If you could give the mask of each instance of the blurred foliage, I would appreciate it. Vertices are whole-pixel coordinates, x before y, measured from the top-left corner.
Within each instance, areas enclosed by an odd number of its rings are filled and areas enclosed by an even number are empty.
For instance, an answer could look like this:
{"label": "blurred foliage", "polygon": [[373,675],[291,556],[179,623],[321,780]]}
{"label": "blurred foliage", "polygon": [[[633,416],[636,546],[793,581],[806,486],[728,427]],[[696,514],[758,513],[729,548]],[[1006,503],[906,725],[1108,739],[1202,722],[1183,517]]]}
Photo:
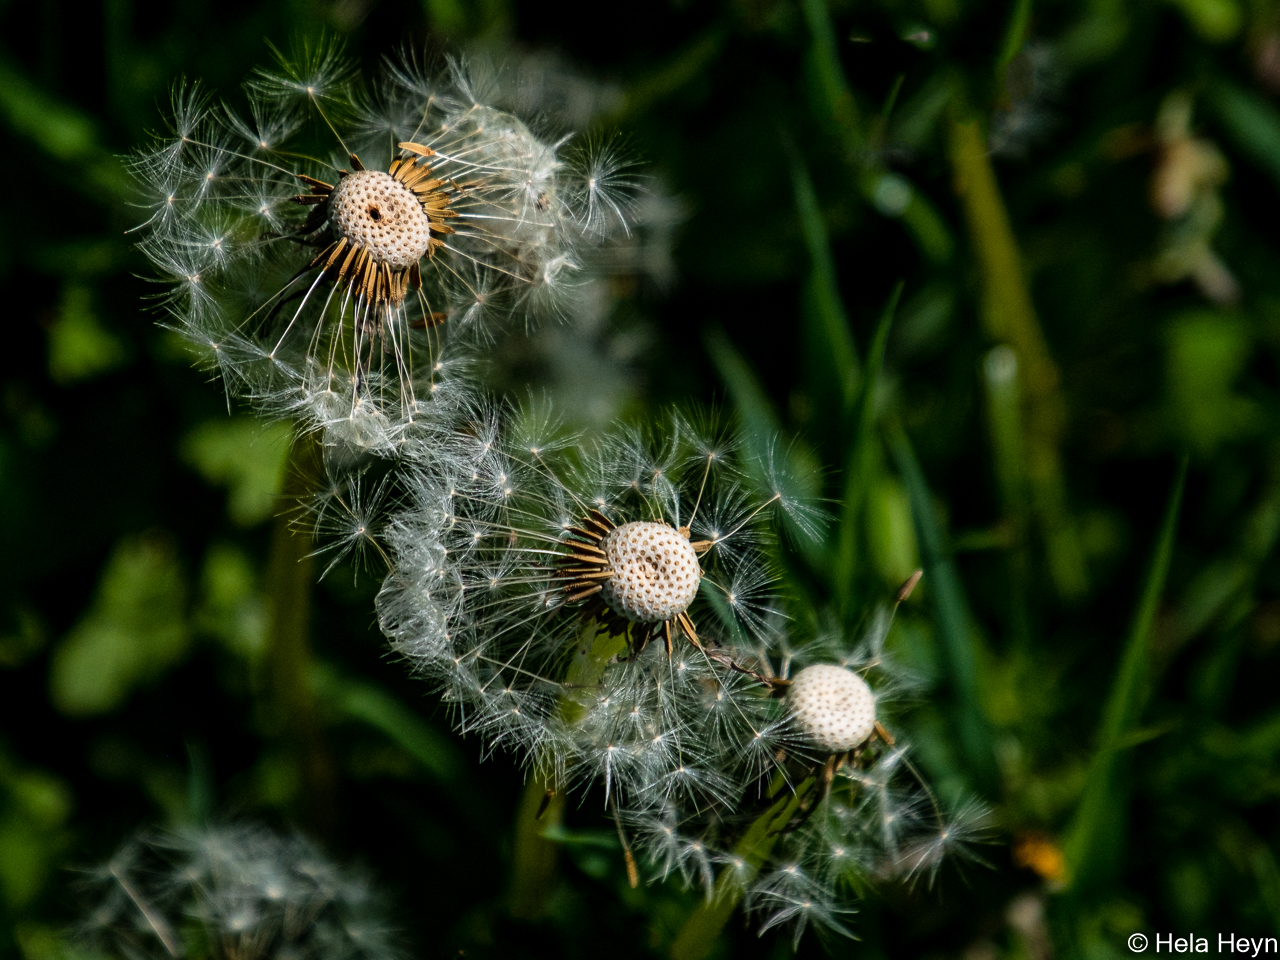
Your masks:
{"label": "blurred foliage", "polygon": [[[0,6],[0,140],[10,161],[0,261],[13,359],[0,382],[0,705],[0,954],[43,960],[73,949],[57,933],[77,916],[67,868],[103,860],[136,826],[240,814],[304,824],[339,857],[359,856],[400,899],[391,909],[422,956],[663,955],[696,904],[673,883],[633,890],[591,798],[545,837],[559,848],[538,919],[513,919],[506,903],[521,777],[501,756],[483,764],[431,695],[387,658],[371,612],[376,578],[337,568],[314,587],[309,545],[275,516],[289,437],[243,417],[156,324],[145,268],[126,231],[137,221],[123,156],[153,127],[175,77],[198,77],[222,95],[293,36],[337,33],[367,63],[403,44],[431,49],[549,50],[623,91],[608,119],[691,211],[675,253],[681,279],[668,291],[639,290],[617,334],[645,344],[631,371],[643,390],[617,413],[639,418],[657,405],[693,398],[733,406],[757,449],[815,468],[836,520],[827,543],[781,557],[794,607],[851,628],[919,562],[926,577],[894,627],[893,650],[924,679],[929,694],[891,717],[942,796],[980,795],[995,807],[999,828],[990,868],[945,873],[935,889],[891,889],[860,906],[857,945],[802,941],[801,954],[1048,958],[1125,956],[1132,931],[1279,936],[1280,537],[1280,251],[1272,211],[1280,184],[1280,6],[1268,0],[973,0],[720,0],[618,5],[584,14],[512,0],[360,0],[80,5]],[[791,942],[729,922],[720,955],[786,955]],[[584,406],[603,397],[549,384],[551,401]]]}

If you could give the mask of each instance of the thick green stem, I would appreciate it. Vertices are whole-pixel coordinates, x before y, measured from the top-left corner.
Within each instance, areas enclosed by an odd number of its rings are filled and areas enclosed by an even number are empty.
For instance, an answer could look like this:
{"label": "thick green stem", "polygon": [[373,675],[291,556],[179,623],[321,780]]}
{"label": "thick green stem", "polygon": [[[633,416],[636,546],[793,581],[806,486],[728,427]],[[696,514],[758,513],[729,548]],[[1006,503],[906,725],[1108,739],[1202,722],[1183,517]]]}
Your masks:
{"label": "thick green stem", "polygon": [[280,508],[274,520],[268,565],[268,599],[270,607],[269,643],[266,658],[269,700],[267,721],[280,741],[297,781],[291,800],[301,820],[320,835],[330,832],[336,820],[335,779],[334,764],[322,737],[311,680],[313,660],[310,642],[311,593],[314,577],[310,538],[289,521],[297,502],[312,491],[318,468],[318,451],[311,437],[296,437],[285,470]]}
{"label": "thick green stem", "polygon": [[563,820],[564,798],[562,793],[550,793],[547,779],[540,775],[529,776],[518,809],[513,854],[513,862],[509,893],[510,911],[513,917],[529,920],[538,918],[545,910],[556,877],[559,845],[543,835],[545,830],[558,828]]}
{"label": "thick green stem", "polygon": [[783,830],[800,809],[805,798],[816,787],[816,779],[810,776],[793,791],[789,790],[780,773],[770,785],[769,798],[775,800],[766,811],[757,818],[735,846],[735,854],[745,863],[744,867],[723,870],[710,897],[699,905],[688,918],[672,944],[671,953],[672,960],[700,960],[708,954],[742,899],[745,880],[757,873],[771,853]]}

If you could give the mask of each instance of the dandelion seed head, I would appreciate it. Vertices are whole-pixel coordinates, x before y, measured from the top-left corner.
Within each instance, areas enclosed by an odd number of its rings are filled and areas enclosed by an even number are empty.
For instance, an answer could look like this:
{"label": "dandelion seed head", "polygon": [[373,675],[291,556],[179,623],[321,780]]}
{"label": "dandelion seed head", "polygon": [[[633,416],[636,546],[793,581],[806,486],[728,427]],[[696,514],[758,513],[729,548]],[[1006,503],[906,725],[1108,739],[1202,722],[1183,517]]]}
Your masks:
{"label": "dandelion seed head", "polygon": [[605,600],[616,611],[634,622],[651,623],[669,620],[686,611],[697,593],[701,577],[701,571],[696,554],[687,538],[667,524],[650,521],[632,521],[612,530],[601,543],[615,575],[602,586]]}
{"label": "dandelion seed head", "polygon": [[865,680],[857,674],[842,667],[830,664],[816,664],[798,672],[788,691],[788,700],[800,729],[813,744],[827,752],[838,753],[854,749],[870,737],[875,725],[875,697]]}
{"label": "dandelion seed head", "polygon": [[430,220],[419,199],[406,187],[387,173],[373,169],[353,172],[339,181],[329,201],[329,211],[339,235],[369,250],[373,258],[395,270],[403,270],[426,255],[431,245]]}

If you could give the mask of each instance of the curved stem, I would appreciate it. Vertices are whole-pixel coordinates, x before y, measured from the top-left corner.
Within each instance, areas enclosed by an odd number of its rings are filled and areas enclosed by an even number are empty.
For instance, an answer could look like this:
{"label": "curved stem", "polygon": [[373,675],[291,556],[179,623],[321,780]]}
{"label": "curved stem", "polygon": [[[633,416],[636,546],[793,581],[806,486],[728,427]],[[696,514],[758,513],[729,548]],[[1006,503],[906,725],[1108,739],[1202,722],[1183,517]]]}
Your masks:
{"label": "curved stem", "polygon": [[745,880],[755,875],[769,856],[783,831],[800,809],[805,798],[817,784],[817,777],[809,777],[793,790],[788,789],[782,774],[777,774],[770,785],[769,798],[775,800],[753,823],[735,846],[735,853],[747,866],[741,870],[723,869],[710,896],[695,908],[673,941],[670,954],[673,960],[700,960],[707,956],[743,897]]}

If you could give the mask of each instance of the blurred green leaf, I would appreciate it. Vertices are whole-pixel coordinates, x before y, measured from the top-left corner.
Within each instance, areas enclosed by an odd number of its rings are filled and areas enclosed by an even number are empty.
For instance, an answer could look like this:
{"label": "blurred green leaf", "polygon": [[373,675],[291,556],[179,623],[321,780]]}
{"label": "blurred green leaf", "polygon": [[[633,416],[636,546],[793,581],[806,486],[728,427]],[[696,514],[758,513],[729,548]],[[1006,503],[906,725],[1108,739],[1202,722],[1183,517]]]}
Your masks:
{"label": "blurred green leaf", "polygon": [[850,154],[858,152],[865,146],[865,137],[860,109],[847,83],[840,59],[834,26],[824,0],[801,0],[800,5],[811,36],[808,58],[818,117],[825,122],[833,122],[842,137],[845,148]]}
{"label": "blurred green leaf", "polygon": [[265,598],[261,595],[259,577],[246,553],[237,546],[226,543],[214,543],[208,548],[200,578],[200,597],[194,618],[196,626],[219,638],[230,650],[250,663],[256,663],[265,650],[268,620]]}
{"label": "blurred green leaf", "polygon": [[275,509],[285,462],[289,454],[291,430],[287,425],[278,423],[265,425],[253,419],[245,417],[205,422],[183,438],[180,449],[183,458],[212,483],[227,487],[229,491],[228,512],[237,525],[250,526],[269,518]]}
{"label": "blurred green leaf", "polygon": [[1025,45],[1031,21],[1032,11],[1032,0],[1015,0],[1006,28],[1004,38],[997,59],[997,66],[1005,67],[1015,58]]}
{"label": "blurred green leaf", "polygon": [[50,690],[53,702],[64,714],[83,716],[112,712],[139,686],[155,680],[184,657],[190,640],[185,611],[187,589],[173,542],[164,534],[156,533],[122,538],[106,562],[92,605],[76,626],[56,644],[51,665]]}
{"label": "blurred green leaf", "polygon": [[33,901],[50,877],[58,856],[66,845],[65,825],[72,812],[72,794],[62,780],[38,768],[19,765],[8,754],[4,744],[0,742],[0,898],[0,902],[11,912]]}
{"label": "blurred green leaf", "polygon": [[35,610],[25,604],[17,604],[10,611],[12,621],[8,631],[0,635],[0,668],[12,668],[22,665],[44,647],[48,639],[46,626],[43,620]]}
{"label": "blurred green leaf", "polygon": [[867,531],[870,554],[878,574],[887,584],[902,584],[919,566],[919,560],[910,499],[902,486],[891,476],[881,474],[867,494]]}
{"label": "blurred green leaf", "polygon": [[113,154],[100,145],[96,125],[90,117],[48,93],[25,76],[0,52],[0,113],[9,128],[34,142],[42,151],[59,161],[82,161],[81,176],[71,182],[85,192],[95,192],[104,189],[113,197],[123,197],[131,188],[122,165]]}
{"label": "blurred green leaf", "polygon": [[49,328],[49,375],[58,384],[67,384],[92,378],[120,366],[127,358],[127,350],[122,341],[103,326],[93,308],[90,288],[74,283],[67,283],[63,289],[59,315]]}
{"label": "blurred green leaf", "polygon": [[15,131],[28,137],[47,153],[60,160],[75,160],[86,156],[97,146],[97,130],[90,118],[46,93],[25,77],[5,58],[0,58],[0,108],[8,125]]}
{"label": "blurred green leaf", "polygon": [[1190,25],[1205,39],[1214,43],[1226,42],[1239,32],[1243,20],[1241,6],[1234,0],[1170,0],[1180,9]]}
{"label": "blurred green leaf", "polygon": [[1217,114],[1234,146],[1269,174],[1280,186],[1280,111],[1257,94],[1239,87],[1220,77],[1216,77],[1209,87],[1205,101],[1206,105]]}
{"label": "blurred green leaf", "polygon": [[1168,333],[1167,380],[1174,426],[1181,438],[1198,453],[1206,456],[1224,441],[1245,436],[1259,429],[1263,422],[1261,412],[1255,403],[1235,393],[1232,386],[1250,359],[1251,345],[1248,327],[1237,317],[1210,311],[1200,311],[1180,316],[1172,324]]}

